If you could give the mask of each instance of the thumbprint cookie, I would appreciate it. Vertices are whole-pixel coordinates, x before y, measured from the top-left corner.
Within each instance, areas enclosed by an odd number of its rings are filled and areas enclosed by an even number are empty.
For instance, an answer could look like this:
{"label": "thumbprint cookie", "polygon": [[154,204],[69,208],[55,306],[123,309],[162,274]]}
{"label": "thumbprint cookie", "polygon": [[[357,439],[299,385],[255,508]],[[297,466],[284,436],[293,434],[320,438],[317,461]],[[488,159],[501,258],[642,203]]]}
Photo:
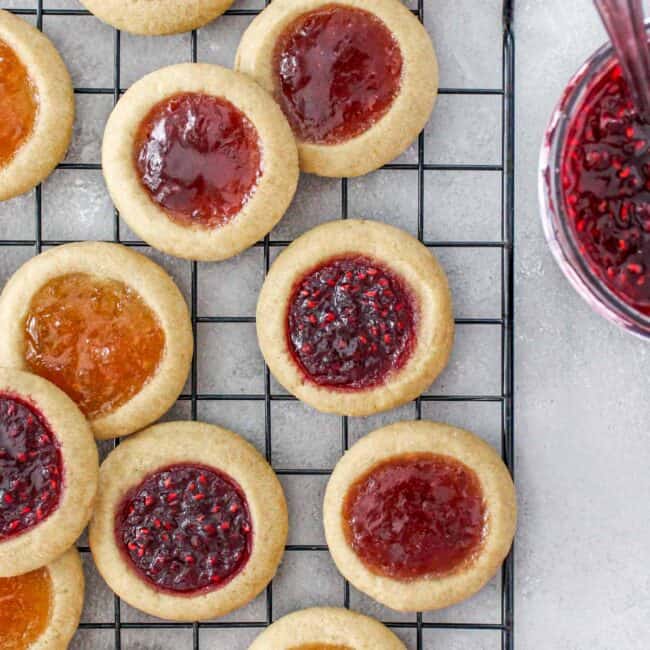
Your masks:
{"label": "thumbprint cookie", "polygon": [[89,420],[96,437],[100,439],[126,435],[143,428],[163,415],[173,404],[181,392],[189,372],[193,347],[192,327],[185,300],[170,276],[158,265],[143,255],[119,244],[86,242],[58,246],[29,260],[10,279],[0,296],[0,327],[5,334],[0,339],[0,365],[27,370],[54,382],[74,400]]}
{"label": "thumbprint cookie", "polygon": [[454,322],[447,278],[432,253],[416,239],[402,230],[377,222],[357,220],[341,220],[321,225],[297,239],[274,262],[261,291],[257,308],[257,331],[261,350],[273,375],[289,391],[301,400],[321,411],[356,416],[367,415],[390,409],[416,398],[432,383],[447,363],[453,342]]}
{"label": "thumbprint cookie", "polygon": [[64,553],[76,540],[87,524],[91,514],[98,482],[98,454],[90,427],[77,406],[57,387],[40,377],[16,370],[0,368],[0,577],[10,577],[37,569],[51,562]]}
{"label": "thumbprint cookie", "polygon": [[72,136],[74,116],[74,99],[72,83],[67,68],[51,41],[38,30],[21,19],[0,9],[0,201],[17,196],[31,189],[47,177],[64,157]]}
{"label": "thumbprint cookie", "polygon": [[295,193],[298,177],[297,149],[289,125],[272,97],[247,76],[214,65],[202,64],[181,64],[161,69],[144,77],[132,86],[118,103],[108,121],[103,144],[103,170],[110,194],[121,215],[134,231],[149,244],[169,254],[194,260],[215,261],[231,257],[263,238],[283,216]]}
{"label": "thumbprint cookie", "polygon": [[358,589],[390,608],[401,611],[419,611],[443,608],[468,598],[479,590],[494,576],[510,549],[515,531],[516,517],[515,489],[508,469],[494,449],[472,433],[446,425],[427,421],[396,423],[367,435],[354,445],[337,464],[328,484],[324,500],[324,527],[331,554],[340,572]]}
{"label": "thumbprint cookie", "polygon": [[274,0],[251,24],[243,36],[236,57],[236,69],[249,74],[277,99],[297,138],[302,170],[324,176],[359,176],[379,168],[404,152],[424,127],[432,111],[437,94],[438,71],[435,53],[429,36],[419,21],[400,0]]}
{"label": "thumbprint cookie", "polygon": [[90,527],[90,545],[97,568],[114,592],[133,606],[151,615],[170,620],[202,620],[221,616],[246,604],[260,593],[274,576],[283,554],[288,530],[287,506],[281,485],[271,467],[255,448],[238,435],[215,426],[193,422],[173,422],[153,426],[129,439],[114,450],[103,463],[100,472],[99,498]]}

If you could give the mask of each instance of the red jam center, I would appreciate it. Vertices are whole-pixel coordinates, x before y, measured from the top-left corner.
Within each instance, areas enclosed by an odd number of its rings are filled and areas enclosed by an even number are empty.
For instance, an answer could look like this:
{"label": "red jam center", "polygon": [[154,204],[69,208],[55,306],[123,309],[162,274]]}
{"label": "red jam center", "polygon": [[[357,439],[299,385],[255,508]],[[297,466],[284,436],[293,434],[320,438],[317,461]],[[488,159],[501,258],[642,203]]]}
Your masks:
{"label": "red jam center", "polygon": [[471,561],[482,544],[486,517],[482,489],[478,478],[473,470],[451,457],[429,454],[408,454],[382,462],[360,479],[350,489],[345,500],[343,514],[347,540],[360,558],[374,573],[401,580],[448,574]]}
{"label": "red jam center", "polygon": [[214,228],[225,225],[239,213],[254,191],[261,173],[262,157],[256,128],[237,107],[222,98],[200,94],[179,94],[165,100],[156,105],[142,122],[135,139],[135,163],[143,186],[153,201],[161,206],[172,220],[184,226],[197,225],[207,228]]}
{"label": "red jam center", "polygon": [[58,441],[41,414],[31,405],[19,398],[8,394],[0,394],[0,541],[25,532],[50,515],[59,506],[63,476],[63,463]]}
{"label": "red jam center", "polygon": [[220,587],[234,577],[247,564],[252,548],[252,523],[247,501],[240,488],[231,478],[207,467],[190,464],[178,464],[156,472],[127,494],[116,514],[115,533],[118,541],[140,574],[159,589],[177,592],[192,592],[203,589]]}
{"label": "red jam center", "polygon": [[385,24],[370,12],[345,6],[332,4],[302,15],[288,26],[278,39],[274,54],[274,63],[278,100],[295,133],[304,141],[323,144],[335,144],[359,135],[376,123],[388,110],[399,92],[403,63],[399,45]]}
{"label": "red jam center", "polygon": [[635,310],[650,316],[650,282],[647,274],[650,269],[650,125],[639,118],[620,68],[616,64],[594,82],[569,129],[561,170],[565,204],[571,228],[579,249],[592,270],[614,294]]}
{"label": "red jam center", "polygon": [[375,262],[365,257],[348,257],[332,260],[310,272],[297,284],[289,301],[287,329],[288,342],[295,360],[308,379],[320,385],[349,389],[362,389],[381,384],[390,372],[400,369],[411,355],[415,342],[415,310],[411,296],[401,279]]}

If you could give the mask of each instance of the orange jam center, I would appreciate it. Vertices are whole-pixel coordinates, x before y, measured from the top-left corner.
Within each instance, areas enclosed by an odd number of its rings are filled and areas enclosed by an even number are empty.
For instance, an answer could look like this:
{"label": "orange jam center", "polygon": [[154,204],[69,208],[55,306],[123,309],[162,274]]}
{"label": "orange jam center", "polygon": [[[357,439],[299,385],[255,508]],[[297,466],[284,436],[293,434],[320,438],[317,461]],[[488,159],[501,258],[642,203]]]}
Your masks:
{"label": "orange jam center", "polygon": [[42,568],[20,576],[5,578],[0,578],[0,649],[5,650],[24,650],[30,647],[33,642],[37,640],[46,629],[50,615],[51,605],[52,583],[47,568]]}
{"label": "orange jam center", "polygon": [[32,132],[37,112],[37,98],[35,89],[29,77],[26,69],[13,50],[4,42],[0,39],[0,168],[8,163],[17,151],[30,136]]}
{"label": "orange jam center", "polygon": [[110,412],[121,406],[138,393],[154,374],[162,357],[165,344],[165,335],[154,313],[134,290],[119,281],[98,278],[85,274],[68,274],[49,281],[33,296],[24,326],[25,338],[25,357],[30,370],[56,384],[72,398],[86,415],[93,418]]}

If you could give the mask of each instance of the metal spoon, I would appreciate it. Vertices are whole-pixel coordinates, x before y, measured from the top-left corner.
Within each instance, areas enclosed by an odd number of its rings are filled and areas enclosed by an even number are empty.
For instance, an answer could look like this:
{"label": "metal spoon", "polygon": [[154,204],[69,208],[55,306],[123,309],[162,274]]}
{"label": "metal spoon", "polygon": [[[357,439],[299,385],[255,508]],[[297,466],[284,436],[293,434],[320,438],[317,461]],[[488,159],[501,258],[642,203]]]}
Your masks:
{"label": "metal spoon", "polygon": [[642,0],[593,0],[612,43],[622,68],[623,74],[626,80],[640,115],[644,120],[650,122],[650,51],[648,45],[648,37],[645,29],[643,5]]}

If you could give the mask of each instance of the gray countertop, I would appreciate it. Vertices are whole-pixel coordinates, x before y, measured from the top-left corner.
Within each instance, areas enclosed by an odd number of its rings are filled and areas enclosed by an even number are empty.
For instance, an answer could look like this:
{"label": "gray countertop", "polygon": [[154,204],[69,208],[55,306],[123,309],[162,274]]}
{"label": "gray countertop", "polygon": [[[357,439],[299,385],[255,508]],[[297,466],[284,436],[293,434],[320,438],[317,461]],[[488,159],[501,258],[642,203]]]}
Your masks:
{"label": "gray countertop", "polygon": [[[571,73],[605,39],[590,0],[515,0],[517,56],[516,429],[517,479],[521,511],[516,554],[516,646],[522,650],[629,650],[650,648],[650,577],[646,559],[650,543],[650,460],[647,345],[597,317],[573,291],[554,263],[543,237],[537,210],[536,168],[539,145],[550,111]],[[442,87],[497,88],[501,85],[500,0],[425,0],[425,22],[435,40],[440,59]],[[428,240],[500,238],[500,174],[487,172],[436,172],[425,175],[425,236]],[[442,95],[425,135],[426,162],[498,164],[500,159],[500,96]],[[43,186],[43,238],[48,239],[113,238],[112,207],[98,170],[79,172],[60,169]],[[252,325],[200,325],[199,389],[204,392],[263,392],[262,365]],[[340,452],[339,420],[297,404],[273,403],[274,466],[327,467],[336,462]],[[46,15],[43,28],[63,53],[77,87],[113,87],[113,31],[90,17]],[[459,317],[500,317],[500,251],[441,247],[437,252],[448,271]],[[198,303],[200,315],[250,316],[263,278],[262,250],[257,248],[221,265],[199,264]],[[499,394],[499,328],[460,327],[452,364],[431,390],[438,394]],[[349,214],[385,220],[417,232],[417,171],[383,171],[349,182]],[[342,582],[326,553],[288,553],[274,587],[274,616],[311,604],[342,604]],[[340,214],[340,182],[304,177],[295,203],[272,236],[285,240]],[[122,34],[122,86],[126,86],[150,70],[190,58],[189,34],[147,40]],[[326,478],[283,477],[291,509],[292,544],[323,544],[319,507]],[[103,125],[112,105],[112,96],[78,95],[78,122],[68,161],[97,163]],[[499,442],[500,412],[497,404],[428,402],[422,415],[469,427],[495,444]],[[234,428],[264,449],[263,402],[201,402],[198,417]],[[229,65],[249,16],[227,16],[199,32],[198,59]],[[424,617],[429,621],[499,622],[499,579],[465,604]],[[425,630],[424,647],[430,650],[496,650],[501,647],[498,631]],[[0,238],[34,239],[34,192],[0,206]],[[192,630],[128,630],[122,632],[123,649],[181,650],[192,647]],[[114,616],[114,599],[85,554],[88,589],[83,621],[111,623]],[[244,650],[257,630],[200,630],[201,648]],[[84,629],[75,636],[74,649],[112,649],[114,631]],[[31,246],[0,249],[0,283],[34,252]],[[416,415],[412,405],[386,415],[351,422],[351,440],[382,423]],[[351,605],[388,621],[410,621],[414,618],[385,610],[352,590]],[[187,296],[190,289],[190,264],[152,253],[174,276]],[[263,597],[227,620],[254,621],[266,617]],[[76,0],[44,0],[45,9],[80,8]],[[122,622],[152,620],[122,604]],[[2,7],[35,8],[36,0],[0,0]],[[169,417],[189,417],[188,402],[181,402]],[[240,0],[235,7],[259,7],[263,0]],[[414,630],[396,630],[414,648]],[[413,147],[400,160],[417,161]],[[122,237],[133,238],[123,223]]]}
{"label": "gray countertop", "polygon": [[648,346],[598,317],[573,291],[552,258],[544,240],[538,216],[536,174],[538,149],[545,124],[564,85],[587,56],[606,39],[590,0],[525,0],[517,2],[517,153],[516,398],[517,474],[521,511],[517,556],[517,639],[519,649],[629,650],[650,648],[650,571],[646,560],[650,546],[650,420]]}

